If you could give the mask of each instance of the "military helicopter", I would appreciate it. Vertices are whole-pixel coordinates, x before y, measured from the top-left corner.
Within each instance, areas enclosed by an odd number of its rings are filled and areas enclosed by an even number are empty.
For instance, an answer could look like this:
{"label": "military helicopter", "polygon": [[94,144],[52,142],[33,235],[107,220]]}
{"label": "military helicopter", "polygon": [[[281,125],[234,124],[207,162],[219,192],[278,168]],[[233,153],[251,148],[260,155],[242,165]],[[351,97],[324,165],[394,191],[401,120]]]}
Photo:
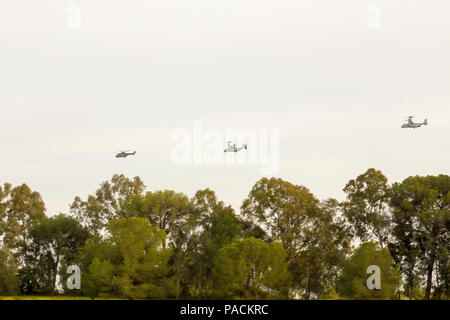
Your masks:
{"label": "military helicopter", "polygon": [[423,123],[416,123],[412,121],[413,117],[414,116],[408,116],[407,121],[408,122],[404,124],[400,127],[403,128],[418,128],[422,126],[423,125],[428,125],[428,122],[426,118]]}
{"label": "military helicopter", "polygon": [[231,141],[228,141],[228,145],[226,149],[225,148],[224,152],[237,152],[243,149],[247,149],[247,145],[245,144],[244,143],[241,147],[237,147],[236,144],[231,144]]}
{"label": "military helicopter", "polygon": [[136,153],[136,151],[132,152],[126,151],[121,151],[114,157],[119,158],[126,158],[128,156],[137,154]]}

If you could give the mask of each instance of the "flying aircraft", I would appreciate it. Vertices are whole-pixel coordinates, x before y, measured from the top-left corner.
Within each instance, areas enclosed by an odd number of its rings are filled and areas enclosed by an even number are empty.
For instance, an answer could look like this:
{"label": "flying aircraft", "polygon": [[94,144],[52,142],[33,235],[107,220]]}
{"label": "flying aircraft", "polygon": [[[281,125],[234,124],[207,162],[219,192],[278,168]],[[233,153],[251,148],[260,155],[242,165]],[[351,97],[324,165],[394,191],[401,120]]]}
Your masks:
{"label": "flying aircraft", "polygon": [[136,151],[132,152],[126,151],[121,151],[114,157],[119,158],[126,158],[128,156],[137,154],[136,153]]}
{"label": "flying aircraft", "polygon": [[428,125],[428,122],[426,118],[423,123],[416,123],[412,121],[413,117],[414,116],[408,116],[407,121],[408,122],[404,124],[400,127],[403,128],[418,128],[422,126],[423,125]]}
{"label": "flying aircraft", "polygon": [[245,144],[244,144],[240,147],[236,147],[236,144],[231,145],[231,141],[228,141],[228,145],[226,149],[225,148],[224,152],[237,152],[243,149],[247,149],[247,145]]}

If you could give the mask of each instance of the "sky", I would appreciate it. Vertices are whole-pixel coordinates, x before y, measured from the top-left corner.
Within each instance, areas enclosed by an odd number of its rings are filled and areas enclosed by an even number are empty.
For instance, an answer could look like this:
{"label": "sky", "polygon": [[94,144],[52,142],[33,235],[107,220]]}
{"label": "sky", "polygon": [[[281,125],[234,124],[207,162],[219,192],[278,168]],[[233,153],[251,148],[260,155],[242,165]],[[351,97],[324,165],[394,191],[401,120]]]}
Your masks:
{"label": "sky", "polygon": [[[192,196],[196,190],[210,188],[226,203],[238,210],[254,183],[262,177],[260,164],[175,164],[171,157],[175,144],[172,137],[176,130],[194,131],[195,123],[201,123],[204,129],[224,132],[228,129],[279,131],[277,146],[278,171],[271,175],[307,187],[319,199],[344,198],[343,188],[348,181],[372,167],[381,170],[391,182],[399,182],[411,175],[450,174],[450,2],[446,0],[226,0],[3,0],[0,5],[0,183],[27,184],[42,195],[50,215],[69,212],[69,205],[77,195],[84,198],[116,173],[130,177],[141,176],[149,191],[171,189]],[[416,122],[428,118],[429,125],[416,130],[400,128],[405,116],[415,115]],[[136,156],[117,160],[114,154],[123,149],[137,150]]]}

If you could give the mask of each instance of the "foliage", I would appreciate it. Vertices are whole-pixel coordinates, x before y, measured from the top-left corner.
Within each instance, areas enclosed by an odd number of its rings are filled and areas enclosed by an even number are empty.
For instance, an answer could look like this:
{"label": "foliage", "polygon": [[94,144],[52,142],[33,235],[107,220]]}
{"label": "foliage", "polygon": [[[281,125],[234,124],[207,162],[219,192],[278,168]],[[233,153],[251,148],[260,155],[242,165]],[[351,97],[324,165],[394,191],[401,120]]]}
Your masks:
{"label": "foliage", "polygon": [[329,295],[334,289],[345,262],[346,257],[350,252],[350,239],[348,230],[341,219],[336,216],[339,209],[339,205],[337,201],[332,198],[319,204],[316,211],[309,218],[308,228],[303,231],[303,245],[290,269],[296,282],[303,288],[304,298],[308,300],[313,292],[317,297]]}
{"label": "foliage", "polygon": [[44,218],[34,224],[30,231],[31,243],[25,252],[26,266],[20,270],[22,288],[25,292],[32,293],[46,293],[51,294],[57,292],[57,285],[58,273],[60,273],[62,279],[66,279],[65,270],[61,270],[61,265],[67,266],[74,262],[78,254],[78,250],[84,243],[88,235],[87,233],[75,219],[64,214],[60,214],[49,218]]}
{"label": "foliage", "polygon": [[125,209],[128,197],[135,195],[141,194],[146,187],[139,177],[135,177],[131,180],[123,175],[114,175],[111,180],[103,182],[97,190],[94,195],[89,195],[86,201],[83,201],[78,195],[74,200],[70,208],[72,214],[82,225],[92,233],[100,233],[105,230],[111,219],[118,218],[122,218],[126,216]]}
{"label": "foliage", "polygon": [[213,272],[215,279],[215,287],[214,296],[221,298],[257,299],[258,298],[287,298],[291,275],[288,271],[287,255],[281,244],[278,242],[267,243],[260,239],[249,238],[240,241],[236,241],[220,249],[214,260],[214,265]]}
{"label": "foliage", "polygon": [[11,252],[6,249],[0,247],[0,295],[12,295],[17,294],[19,287],[19,280],[17,276],[17,263],[14,258]]}
{"label": "foliage", "polygon": [[19,185],[13,188],[11,184],[5,183],[3,189],[0,185],[0,240],[1,238],[5,249],[12,252],[17,263],[21,283],[20,287],[23,292],[30,292],[27,287],[27,273],[31,268],[29,259],[27,253],[33,245],[30,232],[34,224],[45,218],[45,205],[39,193],[30,189],[26,184]]}
{"label": "foliage", "polygon": [[[413,176],[391,186],[381,171],[370,169],[346,183],[344,191],[348,197],[341,203],[333,199],[319,201],[306,187],[275,178],[263,178],[256,182],[243,202],[239,214],[230,206],[219,200],[212,189],[198,190],[193,197],[172,190],[146,191],[141,179],[115,175],[85,200],[77,196],[71,206],[71,217],[63,214],[46,217],[44,203],[39,194],[24,184],[14,187],[7,183],[0,187],[0,294],[16,294],[18,289],[26,294],[83,295],[92,298],[159,299],[171,298],[282,299],[290,298],[351,299],[397,299],[403,295],[412,299],[448,299],[450,295],[450,177],[446,175],[420,177]],[[81,268],[81,290],[66,290],[66,269],[71,264]],[[381,267],[381,290],[368,290],[366,282],[371,275],[365,272],[370,264]],[[354,244],[360,247],[353,252]]]}
{"label": "foliage", "polygon": [[339,207],[337,201],[331,200],[320,203],[305,187],[294,185],[280,179],[271,179],[263,178],[254,185],[248,197],[244,202],[241,208],[244,215],[248,220],[256,220],[260,227],[267,232],[272,240],[280,240],[288,255],[289,269],[293,276],[293,289],[303,292],[305,298],[309,299],[312,292],[321,294],[333,288],[350,245],[350,241],[347,230],[342,221],[336,217]]}
{"label": "foliage", "polygon": [[[349,260],[347,260],[337,287],[339,293],[344,296],[355,299],[395,299],[395,295],[399,287],[400,281],[400,272],[394,265],[388,249],[379,247],[375,242],[362,243]],[[381,272],[381,289],[369,290],[366,285],[366,281],[370,275],[366,273],[367,269],[370,265],[375,265],[379,267]]]}
{"label": "foliage", "polygon": [[[151,224],[155,225],[160,229],[165,231],[171,241],[173,240],[179,230],[187,221],[190,217],[192,212],[191,203],[188,197],[181,193],[177,193],[171,190],[163,190],[165,191],[148,192],[144,195],[140,194],[135,194],[128,199],[126,207],[127,211],[126,215],[130,217],[143,217],[148,218]],[[167,246],[165,242],[163,246]]]}
{"label": "foliage", "polygon": [[434,272],[439,277],[438,290],[448,294],[450,286],[448,273],[449,267],[450,235],[450,177],[445,175],[422,177],[418,176],[406,178],[402,183],[396,183],[393,187],[391,203],[394,215],[394,241],[391,245],[399,262],[406,272],[409,284],[413,284],[417,278],[416,274],[424,270],[426,275],[426,282],[425,299],[430,299]]}
{"label": "foliage", "polygon": [[[214,259],[220,248],[243,236],[242,222],[231,207],[218,200],[214,192],[208,189],[204,189],[197,192],[192,200],[194,208],[195,225],[190,230],[189,234],[185,233],[178,238],[179,243],[176,248],[176,253],[184,257],[182,265],[177,264],[177,268],[182,267],[184,276],[188,279],[183,281],[184,293],[204,297],[208,297],[213,288],[213,276],[212,271]],[[183,238],[185,242],[183,246]]]}
{"label": "foliage", "polygon": [[381,247],[386,247],[389,233],[390,218],[389,209],[390,189],[387,178],[378,170],[371,168],[356,178],[349,181],[343,190],[347,195],[347,201],[342,202],[343,211],[351,226],[354,233],[361,241],[377,241]]}
{"label": "foliage", "polygon": [[288,258],[291,262],[294,261],[303,244],[302,237],[302,233],[305,229],[309,221],[308,217],[313,213],[317,206],[318,202],[306,187],[294,185],[281,179],[271,178],[262,178],[252,188],[247,199],[245,199],[241,207],[241,211],[248,220],[255,220],[266,233],[270,236],[272,240],[280,240],[288,254]]}
{"label": "foliage", "polygon": [[16,251],[15,253],[20,257],[21,252],[17,252],[17,249],[27,247],[29,243],[29,231],[33,223],[45,217],[45,205],[39,193],[31,190],[26,184],[19,185],[13,188],[11,184],[5,183],[3,189],[0,185],[0,237],[3,236],[3,242],[5,246]]}
{"label": "foliage", "polygon": [[88,272],[84,277],[83,281],[86,285],[85,291],[93,297],[100,295],[125,297],[131,299],[164,298],[176,295],[177,288],[173,278],[169,278],[169,267],[168,262],[171,255],[171,249],[164,248],[163,244],[166,236],[165,232],[159,229],[144,218],[127,218],[125,219],[112,219],[108,226],[109,236],[104,240],[97,237],[88,240],[83,250],[84,254],[93,258],[88,268]]}

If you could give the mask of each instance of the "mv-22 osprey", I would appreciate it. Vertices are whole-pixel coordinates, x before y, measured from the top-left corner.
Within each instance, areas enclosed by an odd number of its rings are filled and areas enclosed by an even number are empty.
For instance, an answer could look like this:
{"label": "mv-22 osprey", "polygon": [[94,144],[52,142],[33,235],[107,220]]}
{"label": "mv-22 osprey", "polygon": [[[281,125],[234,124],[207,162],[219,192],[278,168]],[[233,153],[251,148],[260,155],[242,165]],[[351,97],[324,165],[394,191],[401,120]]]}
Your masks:
{"label": "mv-22 osprey", "polygon": [[428,122],[426,118],[423,123],[416,123],[412,121],[413,117],[414,116],[408,116],[407,121],[408,122],[404,124],[400,127],[403,128],[413,128],[413,129],[421,127],[423,125],[428,125]]}
{"label": "mv-22 osprey", "polygon": [[231,144],[231,141],[228,141],[228,145],[224,152],[235,152],[235,153],[243,149],[247,149],[247,145],[245,144],[244,143],[241,147],[237,147],[236,144]]}

